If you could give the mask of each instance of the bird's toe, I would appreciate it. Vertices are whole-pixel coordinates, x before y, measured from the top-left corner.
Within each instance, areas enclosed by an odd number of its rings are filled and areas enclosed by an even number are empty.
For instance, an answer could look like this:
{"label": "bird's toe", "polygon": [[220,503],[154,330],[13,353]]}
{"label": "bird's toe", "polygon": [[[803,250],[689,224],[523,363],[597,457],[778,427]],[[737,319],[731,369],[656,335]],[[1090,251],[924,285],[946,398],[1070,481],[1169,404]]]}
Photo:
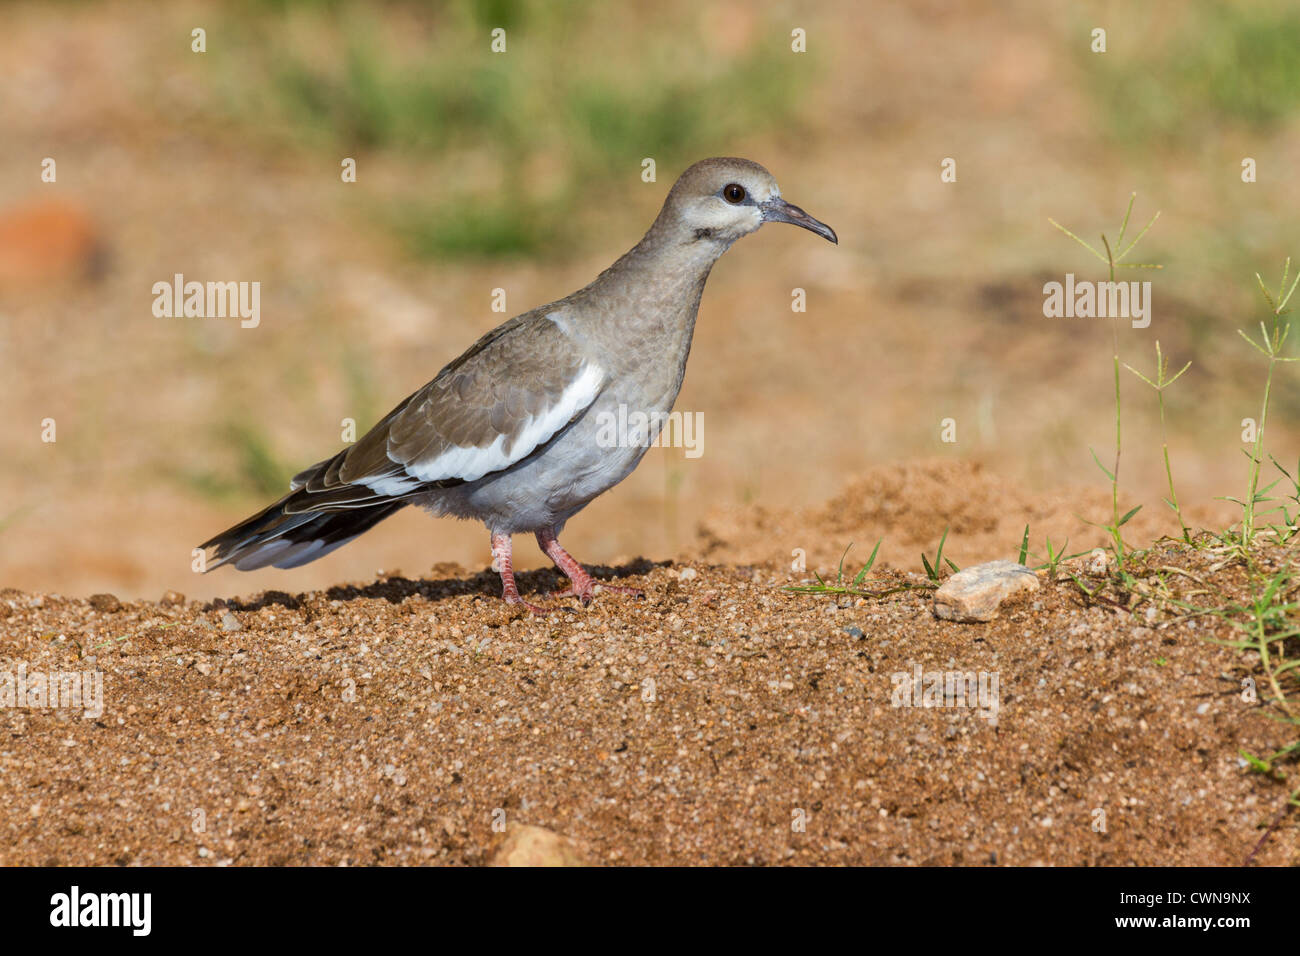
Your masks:
{"label": "bird's toe", "polygon": [[507,606],[519,607],[526,610],[532,614],[538,616],[543,616],[550,613],[554,609],[531,603],[516,595],[514,596],[507,596],[505,599]]}
{"label": "bird's toe", "polygon": [[641,589],[632,587],[607,584],[601,583],[598,588],[603,591],[608,591],[640,599],[645,599],[645,592]]}
{"label": "bird's toe", "polygon": [[594,597],[596,588],[594,582],[589,582],[577,587],[573,586],[553,592],[550,596],[555,599],[577,597],[584,607],[589,606]]}

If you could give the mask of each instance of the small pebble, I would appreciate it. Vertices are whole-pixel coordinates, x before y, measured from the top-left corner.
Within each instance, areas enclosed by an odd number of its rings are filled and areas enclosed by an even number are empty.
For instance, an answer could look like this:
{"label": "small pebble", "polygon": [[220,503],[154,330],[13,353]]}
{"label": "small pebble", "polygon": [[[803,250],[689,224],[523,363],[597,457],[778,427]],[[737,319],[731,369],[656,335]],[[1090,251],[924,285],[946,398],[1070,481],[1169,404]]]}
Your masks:
{"label": "small pebble", "polygon": [[100,593],[90,596],[89,601],[91,607],[98,611],[111,613],[120,609],[121,605],[119,599],[114,595],[110,593]]}

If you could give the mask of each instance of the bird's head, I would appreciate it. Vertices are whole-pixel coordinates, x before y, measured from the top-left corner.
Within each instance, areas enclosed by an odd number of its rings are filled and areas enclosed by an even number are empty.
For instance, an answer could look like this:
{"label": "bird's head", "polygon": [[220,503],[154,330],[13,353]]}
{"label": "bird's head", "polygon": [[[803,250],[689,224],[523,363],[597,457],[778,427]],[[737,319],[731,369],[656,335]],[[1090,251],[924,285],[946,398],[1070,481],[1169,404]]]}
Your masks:
{"label": "bird's head", "polygon": [[713,158],[698,162],[687,169],[679,178],[669,194],[661,218],[667,217],[674,230],[690,241],[714,240],[728,244],[755,231],[768,222],[782,222],[801,226],[834,243],[838,242],[835,232],[829,227],[783,199],[775,178],[762,166],[749,160],[734,158]]}

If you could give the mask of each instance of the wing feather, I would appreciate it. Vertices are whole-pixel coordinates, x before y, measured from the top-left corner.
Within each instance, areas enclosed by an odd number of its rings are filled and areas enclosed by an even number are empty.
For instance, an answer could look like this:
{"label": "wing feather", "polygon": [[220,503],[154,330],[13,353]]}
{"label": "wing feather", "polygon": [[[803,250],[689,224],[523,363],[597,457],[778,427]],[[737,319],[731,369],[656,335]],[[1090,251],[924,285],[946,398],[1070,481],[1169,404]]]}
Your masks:
{"label": "wing feather", "polygon": [[354,445],[294,476],[290,487],[309,492],[293,503],[293,512],[332,511],[366,507],[481,478],[521,462],[591,407],[607,380],[600,365],[581,353],[563,327],[540,311],[523,315],[489,332],[427,384],[401,403]]}

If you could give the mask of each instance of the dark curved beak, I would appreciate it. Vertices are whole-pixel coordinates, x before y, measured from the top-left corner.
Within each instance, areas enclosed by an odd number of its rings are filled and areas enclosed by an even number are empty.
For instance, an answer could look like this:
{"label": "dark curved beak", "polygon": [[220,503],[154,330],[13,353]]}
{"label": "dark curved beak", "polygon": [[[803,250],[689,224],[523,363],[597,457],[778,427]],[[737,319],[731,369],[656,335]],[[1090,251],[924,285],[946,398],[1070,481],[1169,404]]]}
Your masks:
{"label": "dark curved beak", "polygon": [[838,244],[837,236],[832,228],[809,215],[804,210],[778,197],[760,204],[763,222],[780,222],[792,224],[809,230],[833,243]]}

